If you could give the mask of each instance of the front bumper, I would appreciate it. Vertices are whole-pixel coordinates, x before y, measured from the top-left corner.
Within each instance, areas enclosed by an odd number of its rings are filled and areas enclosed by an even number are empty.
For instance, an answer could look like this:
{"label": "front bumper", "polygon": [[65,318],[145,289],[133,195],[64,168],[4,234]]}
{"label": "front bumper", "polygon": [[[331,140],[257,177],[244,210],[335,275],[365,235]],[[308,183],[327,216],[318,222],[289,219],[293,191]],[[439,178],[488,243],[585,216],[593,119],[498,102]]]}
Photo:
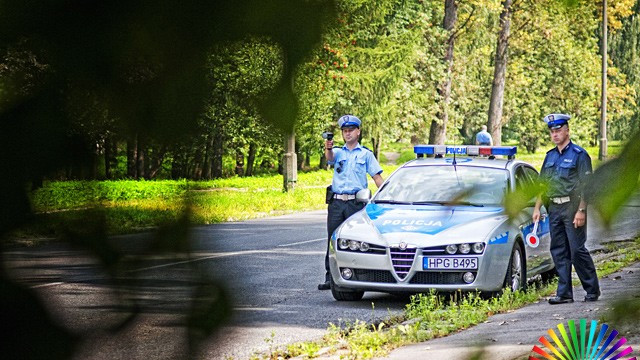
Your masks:
{"label": "front bumper", "polygon": [[[399,268],[397,260],[395,268],[391,255],[393,248],[386,248],[386,254],[373,254],[336,250],[335,239],[331,245],[329,260],[332,278],[335,284],[342,288],[364,291],[403,292],[425,292],[430,290],[447,291],[496,291],[502,288],[509,256],[505,259],[500,248],[486,248],[482,254],[471,255],[436,255],[440,257],[456,258],[477,257],[478,264],[477,269],[469,270],[423,270],[423,259],[428,256],[435,256],[419,248],[407,250],[414,251],[412,261],[403,262],[408,268]],[[340,273],[343,268],[352,268],[353,276],[348,280],[344,279]],[[475,279],[470,285],[463,280],[463,275],[468,272],[474,273]],[[412,256],[404,256],[408,259]]]}

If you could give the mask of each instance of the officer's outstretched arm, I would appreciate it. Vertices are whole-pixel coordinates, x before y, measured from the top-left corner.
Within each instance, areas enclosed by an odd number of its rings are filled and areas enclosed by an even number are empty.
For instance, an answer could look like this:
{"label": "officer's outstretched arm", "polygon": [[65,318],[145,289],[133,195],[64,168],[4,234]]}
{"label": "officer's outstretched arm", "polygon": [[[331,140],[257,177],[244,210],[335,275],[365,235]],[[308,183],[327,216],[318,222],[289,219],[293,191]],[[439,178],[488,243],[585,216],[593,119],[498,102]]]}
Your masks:
{"label": "officer's outstretched arm", "polygon": [[377,187],[380,188],[384,181],[384,180],[380,174],[380,173],[377,174],[371,177],[374,181]]}
{"label": "officer's outstretched arm", "polygon": [[532,218],[533,222],[536,222],[540,220],[540,210],[542,203],[542,201],[540,197],[539,196],[536,200],[536,203],[533,211]]}

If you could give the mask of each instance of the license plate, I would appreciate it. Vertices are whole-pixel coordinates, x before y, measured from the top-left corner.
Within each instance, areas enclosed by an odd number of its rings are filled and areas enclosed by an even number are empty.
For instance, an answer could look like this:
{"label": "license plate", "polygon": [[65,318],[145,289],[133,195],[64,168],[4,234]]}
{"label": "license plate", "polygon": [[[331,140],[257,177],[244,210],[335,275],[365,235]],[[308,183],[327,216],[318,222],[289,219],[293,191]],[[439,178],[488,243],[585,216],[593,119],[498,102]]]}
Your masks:
{"label": "license plate", "polygon": [[473,270],[478,268],[478,257],[423,257],[423,270]]}

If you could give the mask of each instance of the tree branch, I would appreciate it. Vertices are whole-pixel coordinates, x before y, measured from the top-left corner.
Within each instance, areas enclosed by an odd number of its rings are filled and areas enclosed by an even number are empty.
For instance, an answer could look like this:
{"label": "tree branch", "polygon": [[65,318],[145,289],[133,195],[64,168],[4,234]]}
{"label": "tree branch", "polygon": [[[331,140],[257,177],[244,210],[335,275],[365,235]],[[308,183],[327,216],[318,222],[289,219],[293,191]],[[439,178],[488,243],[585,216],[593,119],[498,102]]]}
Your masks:
{"label": "tree branch", "polygon": [[466,27],[470,20],[474,14],[476,10],[476,8],[474,5],[471,12],[463,24],[457,29],[454,32],[451,36],[455,39],[460,35],[463,30],[467,31],[466,30]]}

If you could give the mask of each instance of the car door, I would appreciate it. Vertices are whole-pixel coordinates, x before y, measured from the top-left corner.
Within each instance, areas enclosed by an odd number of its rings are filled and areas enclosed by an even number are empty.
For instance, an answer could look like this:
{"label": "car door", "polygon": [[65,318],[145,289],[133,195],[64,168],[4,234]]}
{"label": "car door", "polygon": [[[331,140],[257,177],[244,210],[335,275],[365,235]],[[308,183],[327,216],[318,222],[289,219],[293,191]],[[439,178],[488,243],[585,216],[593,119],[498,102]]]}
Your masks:
{"label": "car door", "polygon": [[[543,272],[552,269],[554,265],[551,257],[550,248],[550,243],[551,239],[550,235],[549,220],[548,213],[546,208],[543,204],[540,209],[541,217],[538,225],[536,234],[540,242],[537,248],[537,255],[542,268],[537,272]],[[532,167],[525,165],[523,168],[526,175],[533,183],[537,183],[539,180],[539,173]]]}
{"label": "car door", "polygon": [[[547,270],[552,266],[549,249],[550,243],[548,233],[548,219],[546,210],[543,206],[541,209],[541,220],[538,225],[536,232],[538,237],[536,241],[528,235],[532,233],[534,226],[532,216],[535,205],[536,198],[534,196],[516,219],[520,233],[525,244],[525,248],[527,271],[527,277],[531,277]],[[535,170],[524,163],[514,169],[515,185],[516,189],[531,185],[537,180],[538,175]]]}

